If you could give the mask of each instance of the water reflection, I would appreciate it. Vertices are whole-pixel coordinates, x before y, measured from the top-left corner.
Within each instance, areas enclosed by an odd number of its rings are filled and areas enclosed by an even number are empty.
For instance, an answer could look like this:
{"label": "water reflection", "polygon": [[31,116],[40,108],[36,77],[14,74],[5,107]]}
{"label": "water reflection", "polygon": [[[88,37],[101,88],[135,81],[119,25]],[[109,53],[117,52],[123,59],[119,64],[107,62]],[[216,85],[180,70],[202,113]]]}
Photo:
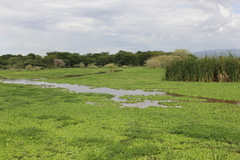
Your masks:
{"label": "water reflection", "polygon": [[[4,83],[9,83],[22,84],[41,85],[42,87],[57,88],[62,88],[67,89],[76,93],[102,93],[115,95],[116,96],[110,99],[112,100],[122,102],[122,106],[120,107],[134,107],[138,106],[140,108],[145,108],[149,106],[167,107],[168,106],[160,105],[157,103],[160,101],[153,101],[145,100],[144,102],[134,103],[123,103],[127,101],[127,100],[119,98],[122,96],[127,95],[142,95],[146,96],[151,95],[164,95],[167,93],[163,92],[147,92],[137,89],[139,90],[126,90],[118,89],[120,90],[108,88],[107,87],[95,88],[87,86],[81,85],[61,84],[56,83],[52,83],[40,81],[25,79],[5,79],[1,81]],[[95,104],[93,103],[89,103],[93,105]]]}
{"label": "water reflection", "polygon": [[[132,103],[125,103],[128,101],[119,97],[126,95],[142,95],[146,96],[151,95],[163,95],[180,96],[184,96],[182,95],[172,94],[164,92],[146,92],[138,89],[136,90],[126,90],[118,89],[120,90],[108,88],[107,87],[95,88],[87,86],[81,85],[61,84],[56,83],[52,83],[27,79],[0,79],[0,82],[7,83],[23,84],[40,85],[43,87],[54,88],[62,88],[67,89],[76,93],[102,93],[116,95],[111,100],[122,102],[122,106],[120,107],[134,107],[145,108],[149,106],[166,107],[170,107],[168,106],[160,105],[159,102],[181,102],[179,101],[168,100],[164,101],[155,101],[145,100],[144,102]],[[239,101],[219,100],[215,99],[211,99],[199,97],[200,98],[208,100],[205,102],[218,103],[227,103],[240,105]],[[176,107],[182,107],[180,106],[173,106]],[[94,103],[91,104],[94,105]]]}

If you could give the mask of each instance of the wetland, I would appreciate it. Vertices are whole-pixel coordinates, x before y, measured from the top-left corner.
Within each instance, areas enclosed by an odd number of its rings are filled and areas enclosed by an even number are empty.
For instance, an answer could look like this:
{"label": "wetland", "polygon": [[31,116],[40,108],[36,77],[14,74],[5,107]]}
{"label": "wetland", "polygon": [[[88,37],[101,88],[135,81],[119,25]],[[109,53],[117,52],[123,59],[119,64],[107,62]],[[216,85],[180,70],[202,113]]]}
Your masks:
{"label": "wetland", "polygon": [[[138,89],[136,90],[111,89],[106,87],[96,88],[92,86],[79,85],[75,84],[75,85],[68,84],[54,83],[46,82],[36,79],[37,80],[31,79],[0,79],[0,82],[7,83],[22,84],[26,84],[39,85],[43,87],[58,88],[66,89],[72,92],[79,93],[102,93],[115,95],[114,96],[111,100],[122,102],[122,106],[120,107],[134,107],[145,108],[149,106],[169,107],[167,106],[158,104],[161,102],[185,102],[187,103],[189,101],[171,100],[172,99],[167,100],[157,101],[149,100],[145,100],[142,102],[131,103],[127,103],[127,100],[120,97],[128,95],[129,96],[140,95],[144,96],[153,95],[168,95],[174,97],[184,97],[183,95],[167,93],[168,92],[149,92]],[[199,100],[195,102],[204,103],[224,103],[235,104],[240,105],[240,101],[228,100],[213,99],[207,98],[199,97],[198,96]],[[86,74],[84,75],[78,75],[64,76],[64,78],[67,77],[79,77],[88,75],[92,75],[90,74]],[[97,74],[108,73],[106,72],[98,72]],[[173,106],[176,107],[182,107],[180,106]],[[112,72],[113,73],[116,71]]]}
{"label": "wetland", "polygon": [[[240,159],[240,130],[239,126],[240,116],[239,98],[240,92],[240,83],[236,82],[229,83],[225,82],[190,82],[164,81],[164,69],[151,69],[143,67],[133,67],[126,69],[119,68],[120,72],[109,73],[107,69],[68,68],[33,71],[0,71],[0,76],[9,79],[2,79],[0,83],[0,149],[0,159],[128,159],[224,159],[235,160]],[[84,75],[86,76],[65,76],[68,75]],[[108,72],[103,74],[93,74],[100,72]],[[27,80],[40,78],[44,78],[39,80]]]}

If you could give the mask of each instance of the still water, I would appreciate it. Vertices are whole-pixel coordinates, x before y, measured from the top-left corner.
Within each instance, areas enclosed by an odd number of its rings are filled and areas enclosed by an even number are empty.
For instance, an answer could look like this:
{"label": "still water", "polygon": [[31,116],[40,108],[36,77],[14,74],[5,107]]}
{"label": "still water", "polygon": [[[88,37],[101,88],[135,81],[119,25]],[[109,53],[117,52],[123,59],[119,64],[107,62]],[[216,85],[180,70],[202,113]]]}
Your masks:
{"label": "still water", "polygon": [[[169,94],[165,92],[147,92],[140,90],[124,90],[120,89],[118,90],[105,87],[99,88],[94,88],[89,86],[79,85],[64,84],[52,83],[41,81],[26,79],[0,79],[0,82],[7,83],[23,84],[40,85],[44,87],[55,88],[62,88],[67,89],[76,93],[102,93],[116,95],[110,100],[121,102],[122,106],[120,107],[134,107],[145,108],[149,106],[165,107],[169,107],[163,105],[157,104],[160,102],[179,102],[177,101],[169,100],[163,101],[159,101],[145,100],[144,102],[134,103],[126,103],[127,100],[119,98],[122,96],[127,95],[142,95],[146,96],[151,95],[167,95],[178,96],[180,95]],[[205,102],[216,103],[228,103],[240,105],[240,101],[233,101],[210,99],[204,98],[202,98],[208,100]],[[176,107],[182,107],[180,106],[173,106]]]}
{"label": "still water", "polygon": [[160,101],[145,100],[144,102],[134,103],[123,103],[127,101],[125,99],[121,99],[120,97],[126,95],[145,95],[143,96],[152,95],[164,95],[167,93],[163,92],[147,92],[140,90],[124,90],[120,89],[118,90],[105,87],[99,88],[95,88],[87,86],[81,85],[62,84],[45,82],[44,81],[40,81],[25,79],[2,79],[0,82],[6,83],[23,84],[40,85],[44,87],[57,88],[62,88],[67,89],[76,93],[102,93],[116,95],[111,100],[122,102],[122,106],[120,107],[134,107],[145,108],[149,106],[157,106],[162,107],[166,107],[168,106],[160,105],[157,103]]}

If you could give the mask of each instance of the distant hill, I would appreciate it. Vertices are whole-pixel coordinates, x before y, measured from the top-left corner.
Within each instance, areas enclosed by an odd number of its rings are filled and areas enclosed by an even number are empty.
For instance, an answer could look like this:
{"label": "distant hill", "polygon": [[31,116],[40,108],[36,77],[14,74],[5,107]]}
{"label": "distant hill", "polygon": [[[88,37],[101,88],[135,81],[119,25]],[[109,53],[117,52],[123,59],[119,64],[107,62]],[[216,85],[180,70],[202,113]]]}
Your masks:
{"label": "distant hill", "polygon": [[193,52],[192,54],[198,57],[202,57],[206,55],[210,55],[208,56],[214,55],[218,55],[216,56],[221,55],[228,55],[228,53],[230,53],[236,56],[240,57],[240,49],[218,49],[214,50],[208,50],[196,52]]}

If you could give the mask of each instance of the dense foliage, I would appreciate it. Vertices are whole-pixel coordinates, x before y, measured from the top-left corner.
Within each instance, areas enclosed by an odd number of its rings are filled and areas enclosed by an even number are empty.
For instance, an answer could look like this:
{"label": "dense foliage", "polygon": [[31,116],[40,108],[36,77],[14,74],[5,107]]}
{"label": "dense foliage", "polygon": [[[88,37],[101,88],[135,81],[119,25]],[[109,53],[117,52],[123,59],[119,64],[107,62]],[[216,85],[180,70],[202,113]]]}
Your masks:
{"label": "dense foliage", "polygon": [[240,59],[231,55],[227,56],[220,56],[206,57],[198,59],[198,58],[191,56],[187,58],[175,61],[174,61],[170,64],[166,66],[166,80],[181,81],[193,81],[214,82],[235,82],[240,81]]}
{"label": "dense foliage", "polygon": [[136,53],[134,53],[121,50],[115,54],[109,54],[109,52],[94,53],[90,53],[83,55],[77,53],[63,52],[53,51],[55,52],[47,52],[44,57],[31,53],[25,56],[21,55],[16,55],[8,54],[0,56],[0,69],[21,69],[36,70],[40,69],[35,67],[46,68],[64,68],[62,67],[71,68],[75,68],[84,67],[91,66],[89,67],[96,66],[104,66],[111,63],[115,63],[117,65],[121,65],[140,66],[144,65],[145,61],[150,58],[155,56],[164,55],[168,55],[172,54],[171,52],[155,51],[151,51],[143,52],[139,51]]}

